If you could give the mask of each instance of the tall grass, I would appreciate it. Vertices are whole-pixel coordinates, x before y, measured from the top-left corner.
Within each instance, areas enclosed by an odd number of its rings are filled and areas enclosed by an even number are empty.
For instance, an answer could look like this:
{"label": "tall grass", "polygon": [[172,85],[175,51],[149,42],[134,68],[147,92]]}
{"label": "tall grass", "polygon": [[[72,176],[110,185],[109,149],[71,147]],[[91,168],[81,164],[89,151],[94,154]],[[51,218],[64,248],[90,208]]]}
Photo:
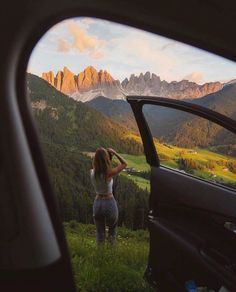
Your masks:
{"label": "tall grass", "polygon": [[111,246],[107,244],[103,246],[97,247],[95,237],[95,225],[86,225],[73,221],[64,224],[73,267],[75,280],[78,291],[114,292],[127,291],[153,291],[145,281],[144,282],[143,276],[147,262],[149,243],[149,239],[148,232],[143,230],[133,231],[123,228],[118,228],[118,237],[114,245]]}

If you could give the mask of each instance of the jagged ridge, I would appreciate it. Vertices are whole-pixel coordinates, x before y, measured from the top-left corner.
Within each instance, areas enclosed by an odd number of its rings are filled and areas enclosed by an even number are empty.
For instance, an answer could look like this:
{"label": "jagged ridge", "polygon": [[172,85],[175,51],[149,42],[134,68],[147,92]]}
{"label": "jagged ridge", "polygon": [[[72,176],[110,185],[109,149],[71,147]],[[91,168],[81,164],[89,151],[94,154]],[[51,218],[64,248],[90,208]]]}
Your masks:
{"label": "jagged ridge", "polygon": [[77,100],[84,101],[88,101],[94,99],[95,97],[102,96],[112,99],[123,99],[127,95],[149,95],[180,99],[192,99],[199,98],[208,94],[216,92],[223,88],[223,84],[219,82],[212,82],[201,85],[187,80],[167,82],[166,80],[161,81],[160,77],[149,72],[142,73],[138,76],[132,74],[129,79],[125,78],[120,84],[120,80],[116,80],[105,70],[101,70],[98,72],[94,67],[90,66],[77,75],[70,71],[68,68],[64,67],[63,71],[59,71],[56,75],[51,71],[42,74],[42,78],[44,79],[59,90]]}
{"label": "jagged ridge", "polygon": [[66,94],[71,96],[75,99],[82,101],[90,100],[90,94],[85,94],[92,90],[93,92],[92,97],[100,95],[110,96],[112,95],[119,96],[119,98],[123,98],[123,94],[121,92],[120,82],[118,80],[114,80],[112,76],[105,70],[101,70],[98,72],[93,66],[89,66],[82,72],[77,75],[73,73],[66,67],[64,67],[63,71],[59,71],[55,77],[53,71],[50,71],[42,74],[42,78],[48,82],[60,91]]}

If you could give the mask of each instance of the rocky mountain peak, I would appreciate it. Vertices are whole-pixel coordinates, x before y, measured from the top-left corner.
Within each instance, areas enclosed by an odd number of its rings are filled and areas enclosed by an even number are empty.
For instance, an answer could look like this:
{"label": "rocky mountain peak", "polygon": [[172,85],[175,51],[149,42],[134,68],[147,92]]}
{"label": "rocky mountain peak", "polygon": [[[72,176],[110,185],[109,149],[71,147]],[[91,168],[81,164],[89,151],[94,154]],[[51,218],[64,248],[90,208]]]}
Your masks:
{"label": "rocky mountain peak", "polygon": [[54,73],[51,71],[47,72],[42,74],[42,78],[52,85],[54,86]]}
{"label": "rocky mountain peak", "polygon": [[100,82],[103,83],[103,82],[106,83],[112,83],[114,80],[110,74],[105,70],[104,71],[102,70],[99,71]]}
{"label": "rocky mountain peak", "polygon": [[85,68],[83,72],[79,73],[78,76],[82,74],[82,75],[86,76],[87,79],[91,79],[97,76],[98,74],[97,70],[92,66],[89,66]]}
{"label": "rocky mountain peak", "polygon": [[[81,99],[82,95],[90,91],[93,91],[95,95],[100,95],[111,96],[111,98],[117,98],[118,95],[120,99],[123,98],[122,90],[121,90],[119,81],[114,80],[110,73],[105,70],[100,70],[99,72],[92,66],[88,66],[81,72],[77,75],[72,72],[66,67],[63,68],[63,71],[58,71],[55,78],[53,72],[51,71],[42,74],[42,78],[44,79],[59,90],[66,94],[71,96],[77,99]],[[86,98],[86,100],[92,98],[89,94]]]}
{"label": "rocky mountain peak", "polygon": [[192,99],[199,98],[208,94],[213,93],[223,88],[223,84],[219,82],[213,82],[200,85],[194,82],[190,82],[189,80],[173,81],[169,82],[160,79],[160,77],[153,73],[147,72],[144,74],[141,73],[138,77],[134,74],[131,74],[129,79],[126,78],[121,84],[126,94],[150,95],[170,98],[181,99]]}
{"label": "rocky mountain peak", "polygon": [[125,78],[120,84],[120,80],[114,80],[110,73],[105,70],[101,70],[97,71],[93,66],[88,66],[81,72],[76,75],[65,66],[62,71],[58,71],[56,75],[51,71],[42,74],[42,78],[44,79],[59,90],[66,94],[71,96],[76,99],[83,101],[87,101],[99,96],[104,96],[113,99],[124,99],[124,95],[149,95],[156,96],[179,99],[192,99],[199,98],[208,94],[218,91],[223,88],[223,84],[219,82],[212,82],[201,85],[194,82],[190,82],[189,80],[173,81],[169,82],[160,79],[160,77],[155,74],[148,71],[145,73],[140,73],[139,75],[131,74],[129,78]]}
{"label": "rocky mountain peak", "polygon": [[151,77],[151,75],[149,71],[147,71],[144,75],[144,80],[147,81],[151,79],[150,75]]}
{"label": "rocky mountain peak", "polygon": [[63,72],[65,74],[74,74],[65,66],[64,65]]}

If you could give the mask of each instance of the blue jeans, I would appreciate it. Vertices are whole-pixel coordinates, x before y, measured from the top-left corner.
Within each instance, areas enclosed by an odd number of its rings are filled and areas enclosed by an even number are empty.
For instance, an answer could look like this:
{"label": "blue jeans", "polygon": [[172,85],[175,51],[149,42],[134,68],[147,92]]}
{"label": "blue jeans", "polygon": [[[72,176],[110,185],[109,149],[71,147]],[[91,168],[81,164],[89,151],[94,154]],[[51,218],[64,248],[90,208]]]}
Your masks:
{"label": "blue jeans", "polygon": [[97,244],[103,243],[105,240],[105,230],[106,224],[108,227],[108,239],[109,243],[113,243],[114,240],[116,236],[116,228],[118,220],[118,209],[116,201],[114,197],[113,197],[109,199],[107,199],[99,198],[94,200],[93,209],[93,214],[94,220],[96,227],[96,236]]}

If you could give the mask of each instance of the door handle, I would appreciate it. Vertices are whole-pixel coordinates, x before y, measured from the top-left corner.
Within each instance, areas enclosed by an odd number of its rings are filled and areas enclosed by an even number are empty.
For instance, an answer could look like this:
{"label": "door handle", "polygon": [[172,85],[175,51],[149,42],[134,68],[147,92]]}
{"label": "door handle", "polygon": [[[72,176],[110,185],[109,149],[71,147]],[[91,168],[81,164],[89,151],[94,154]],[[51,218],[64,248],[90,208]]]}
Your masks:
{"label": "door handle", "polygon": [[224,227],[228,230],[236,234],[236,224],[232,222],[227,221],[224,223]]}

